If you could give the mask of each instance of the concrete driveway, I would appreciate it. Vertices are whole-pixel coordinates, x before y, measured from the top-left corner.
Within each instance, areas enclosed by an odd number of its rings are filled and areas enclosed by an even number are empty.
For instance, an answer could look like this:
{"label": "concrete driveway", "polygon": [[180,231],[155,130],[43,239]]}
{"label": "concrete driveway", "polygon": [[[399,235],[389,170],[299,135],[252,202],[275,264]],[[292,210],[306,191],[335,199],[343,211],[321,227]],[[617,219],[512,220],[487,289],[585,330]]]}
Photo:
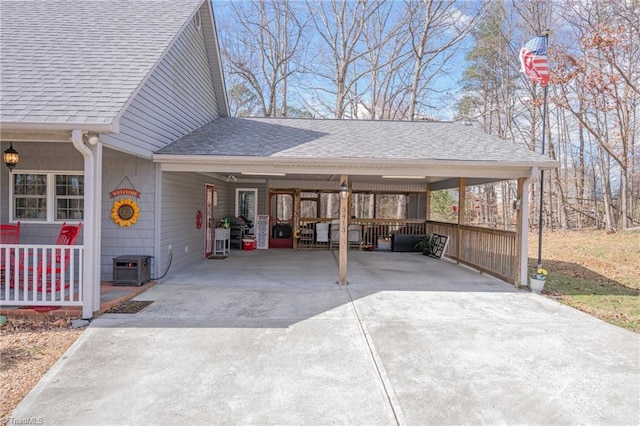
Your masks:
{"label": "concrete driveway", "polygon": [[540,424],[636,425],[640,423],[640,336],[598,320],[539,295],[516,290],[510,285],[454,264],[411,253],[349,252],[349,286],[336,286],[337,267],[334,255],[327,251],[271,251],[233,252],[228,259],[202,261],[187,273],[175,275],[136,298],[154,302],[138,314],[108,314],[97,318],[12,414],[14,419],[38,418],[51,425],[200,424],[241,425],[450,425],[473,424],[506,425]]}

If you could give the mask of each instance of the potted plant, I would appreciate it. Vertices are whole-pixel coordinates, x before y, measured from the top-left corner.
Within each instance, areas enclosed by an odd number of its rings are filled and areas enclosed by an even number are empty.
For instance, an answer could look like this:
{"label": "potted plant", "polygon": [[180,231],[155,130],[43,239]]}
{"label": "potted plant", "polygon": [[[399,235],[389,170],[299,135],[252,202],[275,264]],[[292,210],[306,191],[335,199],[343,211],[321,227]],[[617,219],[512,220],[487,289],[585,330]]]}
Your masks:
{"label": "potted plant", "polygon": [[432,246],[432,239],[430,234],[427,234],[424,236],[416,243],[415,248],[422,251],[422,254],[427,255],[431,254]]}
{"label": "potted plant", "polygon": [[536,293],[541,293],[544,288],[548,273],[548,271],[540,266],[538,266],[535,274],[529,278],[529,286],[531,290]]}

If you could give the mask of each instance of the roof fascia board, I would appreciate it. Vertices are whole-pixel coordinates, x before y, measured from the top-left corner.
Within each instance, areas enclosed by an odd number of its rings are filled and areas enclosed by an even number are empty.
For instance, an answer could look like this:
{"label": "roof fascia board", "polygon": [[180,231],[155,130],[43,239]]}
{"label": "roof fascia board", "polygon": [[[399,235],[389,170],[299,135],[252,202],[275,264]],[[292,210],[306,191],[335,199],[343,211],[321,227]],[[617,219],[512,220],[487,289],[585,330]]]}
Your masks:
{"label": "roof fascia board", "polygon": [[3,134],[6,132],[40,132],[44,131],[59,132],[71,132],[72,130],[80,128],[86,131],[98,133],[117,133],[119,130],[117,126],[112,123],[84,123],[64,122],[60,123],[42,122],[1,122],[0,125]]}
{"label": "roof fascia board", "polygon": [[25,142],[69,142],[71,137],[71,132],[67,131],[47,132],[11,132],[2,130],[0,133],[0,141]]}
{"label": "roof fascia board", "polygon": [[[421,175],[424,167],[438,167],[449,168],[454,167],[477,168],[516,169],[536,167],[541,170],[550,170],[558,167],[559,163],[555,161],[529,162],[525,161],[513,162],[468,161],[448,160],[428,160],[394,159],[356,158],[280,157],[222,156],[159,154],[153,154],[153,161],[166,164],[213,165],[250,165],[272,167],[276,166],[283,167],[295,165],[307,166],[320,166],[324,168],[328,166],[348,166],[353,167],[354,163],[360,168],[372,167],[376,168],[385,167],[397,167],[401,163],[401,169],[406,171],[401,175]],[[412,173],[412,169],[419,169]]]}
{"label": "roof fascia board", "polygon": [[425,161],[381,160],[364,162],[360,159],[276,158],[252,157],[192,156],[167,156],[155,154],[153,158],[154,162],[160,162],[162,171],[192,171],[230,173],[250,172],[259,173],[270,173],[275,172],[295,174],[319,174],[386,175],[445,177],[459,176],[492,179],[510,179],[530,176],[533,165],[529,163],[489,163],[462,161]]}
{"label": "roof fascia board", "polygon": [[[228,100],[219,46],[215,17],[211,2],[207,1],[205,4],[210,18],[206,21],[211,27],[214,39],[209,42],[207,38],[205,38],[209,60],[212,83],[213,83],[216,94],[216,98],[218,106],[218,113],[220,117],[229,117]],[[215,79],[214,72],[219,74],[219,79]],[[222,96],[221,100],[218,95]]]}

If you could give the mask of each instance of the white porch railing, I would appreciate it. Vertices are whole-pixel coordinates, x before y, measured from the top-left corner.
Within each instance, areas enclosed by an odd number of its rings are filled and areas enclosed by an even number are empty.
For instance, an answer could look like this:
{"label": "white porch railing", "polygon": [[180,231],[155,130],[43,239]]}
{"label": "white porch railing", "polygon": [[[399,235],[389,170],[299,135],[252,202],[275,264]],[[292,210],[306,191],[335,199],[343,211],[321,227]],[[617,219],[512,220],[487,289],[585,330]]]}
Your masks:
{"label": "white porch railing", "polygon": [[0,248],[0,262],[2,266],[0,278],[0,301],[3,307],[10,306],[83,306],[83,263],[84,247],[77,245],[41,245],[3,244]]}

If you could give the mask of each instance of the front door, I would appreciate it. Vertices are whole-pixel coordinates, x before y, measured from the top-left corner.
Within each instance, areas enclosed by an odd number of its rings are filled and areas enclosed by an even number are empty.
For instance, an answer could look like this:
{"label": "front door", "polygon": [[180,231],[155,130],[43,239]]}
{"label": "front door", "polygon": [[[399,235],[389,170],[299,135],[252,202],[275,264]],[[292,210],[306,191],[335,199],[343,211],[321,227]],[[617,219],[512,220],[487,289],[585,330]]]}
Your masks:
{"label": "front door", "polygon": [[293,248],[293,193],[289,192],[276,192],[270,194],[270,225],[269,248]]}
{"label": "front door", "polygon": [[205,184],[205,215],[204,219],[205,227],[205,245],[204,256],[207,258],[214,254],[215,244],[215,225],[214,210],[216,198],[215,190],[215,186],[211,184]]}

